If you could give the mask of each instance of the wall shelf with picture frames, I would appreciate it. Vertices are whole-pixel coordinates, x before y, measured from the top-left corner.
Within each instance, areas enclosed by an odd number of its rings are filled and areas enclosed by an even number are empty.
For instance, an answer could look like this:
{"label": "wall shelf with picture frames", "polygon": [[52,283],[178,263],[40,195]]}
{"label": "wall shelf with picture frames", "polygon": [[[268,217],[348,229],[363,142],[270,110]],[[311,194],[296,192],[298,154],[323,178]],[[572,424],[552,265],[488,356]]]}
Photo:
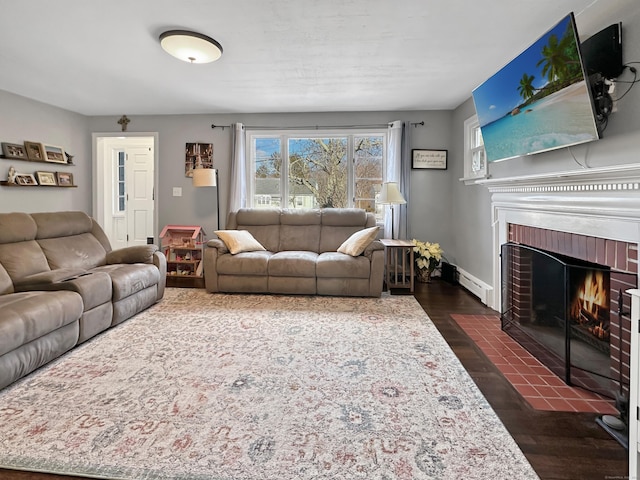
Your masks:
{"label": "wall shelf with picture frames", "polygon": [[[54,165],[61,166],[73,166],[73,156],[66,153],[62,147],[35,142],[26,141],[22,144],[1,142],[2,153],[0,159],[33,163],[48,164],[52,169]],[[6,180],[0,181],[0,186],[19,187],[37,186],[71,188],[77,187],[74,182],[72,173],[56,171],[40,171],[28,172],[18,171],[10,165]]]}
{"label": "wall shelf with picture frames", "polygon": [[73,174],[65,172],[37,171],[33,173],[16,172],[14,168],[10,167],[7,180],[0,182],[0,186],[9,186],[22,187],[35,186],[56,187],[69,188],[78,186],[74,184]]}

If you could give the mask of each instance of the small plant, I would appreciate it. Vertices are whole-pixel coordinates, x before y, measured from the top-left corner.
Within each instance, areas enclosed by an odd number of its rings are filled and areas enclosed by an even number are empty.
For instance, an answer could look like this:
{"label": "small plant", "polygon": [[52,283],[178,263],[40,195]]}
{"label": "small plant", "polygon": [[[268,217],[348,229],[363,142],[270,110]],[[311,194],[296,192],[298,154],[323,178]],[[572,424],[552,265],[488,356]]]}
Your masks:
{"label": "small plant", "polygon": [[425,282],[429,282],[432,273],[439,265],[442,259],[443,251],[438,243],[423,242],[412,238],[412,242],[414,245],[414,258],[417,270],[418,279]]}

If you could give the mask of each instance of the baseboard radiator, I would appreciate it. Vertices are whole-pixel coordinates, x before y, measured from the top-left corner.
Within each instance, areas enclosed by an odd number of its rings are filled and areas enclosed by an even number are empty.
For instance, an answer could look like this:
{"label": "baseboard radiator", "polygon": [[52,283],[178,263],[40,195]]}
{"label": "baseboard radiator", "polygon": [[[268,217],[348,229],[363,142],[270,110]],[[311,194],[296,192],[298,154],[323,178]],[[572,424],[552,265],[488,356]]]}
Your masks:
{"label": "baseboard radiator", "polygon": [[464,270],[459,267],[457,268],[458,274],[458,283],[474,295],[478,297],[483,304],[488,305],[489,296],[493,289],[494,288],[480,280]]}

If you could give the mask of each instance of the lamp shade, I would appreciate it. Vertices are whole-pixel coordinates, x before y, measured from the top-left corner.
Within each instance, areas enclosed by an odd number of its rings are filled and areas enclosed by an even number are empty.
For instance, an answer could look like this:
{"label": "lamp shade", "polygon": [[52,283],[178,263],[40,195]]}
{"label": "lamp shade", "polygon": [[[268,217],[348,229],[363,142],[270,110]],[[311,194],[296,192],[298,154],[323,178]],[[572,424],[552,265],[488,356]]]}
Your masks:
{"label": "lamp shade", "polygon": [[193,171],[192,183],[194,187],[217,187],[217,170],[209,168],[194,168]]}
{"label": "lamp shade", "polygon": [[215,40],[205,35],[193,32],[182,30],[170,30],[161,34],[159,38],[161,46],[166,52],[175,57],[186,62],[193,63],[209,63],[217,60],[221,57],[223,50],[221,45]]}
{"label": "lamp shade", "polygon": [[378,199],[378,203],[383,204],[406,204],[406,201],[399,189],[397,182],[384,182],[382,186]]}

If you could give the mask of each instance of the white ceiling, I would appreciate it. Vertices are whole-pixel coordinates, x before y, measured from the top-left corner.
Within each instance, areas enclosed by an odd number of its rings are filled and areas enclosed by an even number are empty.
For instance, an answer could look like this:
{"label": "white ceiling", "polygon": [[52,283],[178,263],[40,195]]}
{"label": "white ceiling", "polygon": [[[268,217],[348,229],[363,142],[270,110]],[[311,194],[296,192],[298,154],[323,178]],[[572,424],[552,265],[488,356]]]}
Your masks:
{"label": "white ceiling", "polygon": [[[453,109],[470,97],[471,91],[569,12],[574,11],[582,39],[622,18],[602,19],[621,14],[638,0],[151,0],[0,0],[0,89],[88,115],[361,111]],[[190,29],[215,38],[225,48],[221,60],[210,64],[190,65],[167,55],[159,46],[158,35],[168,29]]]}

